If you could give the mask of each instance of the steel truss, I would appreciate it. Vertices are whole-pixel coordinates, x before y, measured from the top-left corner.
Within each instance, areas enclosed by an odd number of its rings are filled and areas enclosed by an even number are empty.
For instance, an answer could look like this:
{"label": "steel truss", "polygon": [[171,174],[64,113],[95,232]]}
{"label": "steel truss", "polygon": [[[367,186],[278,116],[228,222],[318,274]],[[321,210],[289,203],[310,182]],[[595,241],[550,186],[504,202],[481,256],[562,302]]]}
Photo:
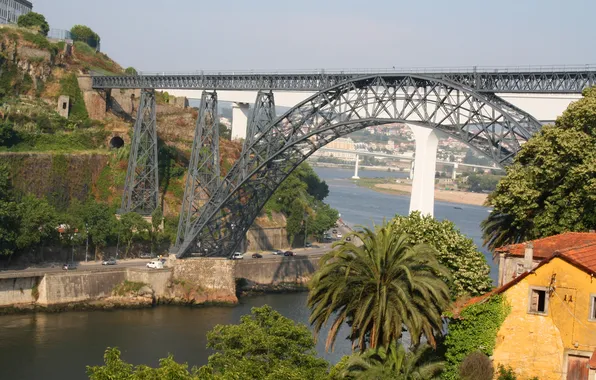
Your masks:
{"label": "steel truss", "polygon": [[136,212],[142,215],[151,215],[158,205],[159,190],[158,175],[158,160],[155,95],[153,90],[143,89],[135,123],[124,191],[121,206],[120,213]]}
{"label": "steel truss", "polygon": [[219,186],[220,182],[219,130],[219,120],[217,112],[217,93],[203,91],[201,99],[201,103],[195,130],[194,138],[182,205],[179,222],[176,247],[180,245],[189,234],[192,224],[200,214],[203,207]]}
{"label": "steel truss", "polygon": [[[242,178],[246,178],[247,173],[245,169],[248,167],[243,163],[248,161],[252,155],[261,153],[261,150],[250,149],[255,141],[260,140],[259,146],[271,146],[267,136],[264,134],[269,124],[275,119],[276,115],[274,96],[271,91],[267,92],[258,91],[253,110],[249,118],[247,128],[247,136],[245,140],[239,162],[240,167],[244,169]],[[262,153],[267,154],[269,153],[267,149],[263,149]],[[264,138],[259,140],[262,135]]]}
{"label": "steel truss", "polygon": [[506,102],[496,98],[489,98],[463,86],[431,77],[408,75],[387,75],[361,78],[338,85],[316,94],[293,108],[270,124],[245,150],[243,159],[238,161],[205,206],[201,214],[192,224],[178,252],[179,257],[193,254],[192,242],[197,238],[208,256],[228,257],[238,245],[268,199],[285,178],[302,162],[318,149],[337,138],[370,126],[399,122],[421,125],[439,130],[466,143],[500,165],[509,163],[522,144],[541,126],[522,112],[511,107],[504,109]]}
{"label": "steel truss", "polygon": [[[159,75],[121,76],[94,76],[92,80],[94,89],[131,88],[180,89],[254,90],[319,91],[344,82],[373,75],[420,75],[415,73],[396,73],[326,72],[316,73],[293,73],[279,74],[223,73]],[[596,72],[592,67],[585,70],[522,71],[460,72],[440,72],[419,74],[429,77],[459,83],[478,92],[499,93],[581,93],[584,88],[596,85]]]}

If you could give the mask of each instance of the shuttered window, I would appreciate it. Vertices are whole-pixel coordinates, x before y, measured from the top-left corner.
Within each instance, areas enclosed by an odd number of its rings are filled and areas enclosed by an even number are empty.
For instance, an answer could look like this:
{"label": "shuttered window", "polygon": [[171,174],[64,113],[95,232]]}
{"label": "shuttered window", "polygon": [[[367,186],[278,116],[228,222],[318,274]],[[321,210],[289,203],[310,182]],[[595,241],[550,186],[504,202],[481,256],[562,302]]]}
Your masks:
{"label": "shuttered window", "polygon": [[547,314],[547,307],[548,301],[546,288],[538,288],[532,287],[534,288],[530,288],[529,303],[528,313],[544,314]]}
{"label": "shuttered window", "polygon": [[590,297],[590,311],[589,320],[592,321],[596,322],[596,295],[592,294]]}

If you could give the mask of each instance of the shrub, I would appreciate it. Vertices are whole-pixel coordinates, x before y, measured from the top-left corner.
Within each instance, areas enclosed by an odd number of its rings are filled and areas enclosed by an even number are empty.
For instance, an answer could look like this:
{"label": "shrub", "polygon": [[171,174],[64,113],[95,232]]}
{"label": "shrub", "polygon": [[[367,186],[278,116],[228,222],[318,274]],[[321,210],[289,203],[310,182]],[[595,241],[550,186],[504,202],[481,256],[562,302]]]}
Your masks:
{"label": "shrub", "polygon": [[70,114],[73,119],[82,120],[88,119],[88,114],[85,105],[82,92],[81,92],[76,75],[72,73],[63,78],[60,83],[61,85],[61,93],[70,97],[71,101],[71,109]]}
{"label": "shrub", "polygon": [[480,352],[473,352],[467,356],[461,364],[459,370],[460,378],[463,380],[492,380],[494,372],[491,360],[484,354]]}
{"label": "shrub", "polygon": [[138,74],[137,71],[134,67],[129,67],[125,69],[125,74],[130,75],[136,75]]}
{"label": "shrub", "polygon": [[38,13],[34,12],[30,12],[20,16],[17,21],[17,26],[31,29],[38,30],[41,35],[47,36],[49,29],[49,25],[46,20],[44,16]]}
{"label": "shrub", "polygon": [[93,48],[97,48],[100,42],[100,38],[98,34],[93,31],[92,29],[87,26],[81,25],[76,25],[71,28],[71,32],[74,41],[80,41],[88,45]]}

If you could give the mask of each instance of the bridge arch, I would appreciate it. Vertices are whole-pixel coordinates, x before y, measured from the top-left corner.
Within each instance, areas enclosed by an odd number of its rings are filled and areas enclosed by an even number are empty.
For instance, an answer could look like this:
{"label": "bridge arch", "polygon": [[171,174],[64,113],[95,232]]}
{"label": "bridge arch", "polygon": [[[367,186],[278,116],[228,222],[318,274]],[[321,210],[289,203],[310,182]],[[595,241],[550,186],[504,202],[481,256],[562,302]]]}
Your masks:
{"label": "bridge arch", "polygon": [[246,146],[239,159],[192,223],[191,232],[177,248],[178,258],[198,251],[208,256],[229,257],[239,244],[266,202],[281,183],[298,165],[320,148],[337,138],[370,126],[399,122],[431,128],[441,131],[467,144],[501,166],[509,163],[525,141],[540,128],[540,123],[527,114],[492,94],[480,94],[470,88],[445,80],[419,75],[394,75],[388,74],[352,79],[324,90],[303,101],[272,122],[251,139],[252,143]]}

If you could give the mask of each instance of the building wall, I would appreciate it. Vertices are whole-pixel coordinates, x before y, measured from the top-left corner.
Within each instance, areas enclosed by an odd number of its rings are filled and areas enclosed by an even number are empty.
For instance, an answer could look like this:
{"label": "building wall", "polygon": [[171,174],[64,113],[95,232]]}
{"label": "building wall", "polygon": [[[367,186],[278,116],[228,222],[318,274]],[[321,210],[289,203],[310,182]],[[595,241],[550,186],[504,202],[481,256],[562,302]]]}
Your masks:
{"label": "building wall", "polygon": [[32,8],[32,4],[26,1],[6,0],[0,0],[0,24],[16,23],[19,17],[24,14],[31,12]]}
{"label": "building wall", "polygon": [[[525,271],[525,269],[518,272],[518,265],[519,263],[522,267],[524,263],[524,257],[516,256],[512,256],[504,254],[499,254],[499,273],[498,282],[497,286],[501,286],[511,281],[517,277]],[[532,268],[537,267],[541,260],[533,260]]]}
{"label": "building wall", "polygon": [[[589,357],[596,348],[596,322],[589,321],[590,295],[596,293],[596,279],[560,258],[556,258],[544,265],[515,285],[503,293],[511,306],[511,312],[499,330],[493,357],[496,365],[501,364],[512,367],[520,377],[525,378],[536,376],[542,380],[566,379],[567,355],[574,354]],[[547,287],[552,285],[555,289],[548,298],[547,315],[528,314],[530,286]]]}

